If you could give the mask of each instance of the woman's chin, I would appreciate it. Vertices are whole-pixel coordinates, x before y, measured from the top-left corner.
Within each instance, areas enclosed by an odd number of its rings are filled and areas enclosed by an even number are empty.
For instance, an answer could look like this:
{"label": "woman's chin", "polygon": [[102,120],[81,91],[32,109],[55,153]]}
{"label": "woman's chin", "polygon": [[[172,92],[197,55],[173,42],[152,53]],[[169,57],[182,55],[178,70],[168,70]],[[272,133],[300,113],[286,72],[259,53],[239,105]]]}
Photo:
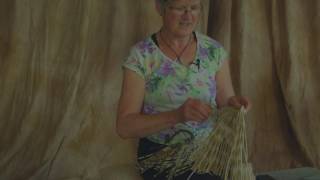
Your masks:
{"label": "woman's chin", "polygon": [[190,36],[190,33],[191,35],[194,29],[192,28],[180,28],[179,31],[178,35],[181,37]]}

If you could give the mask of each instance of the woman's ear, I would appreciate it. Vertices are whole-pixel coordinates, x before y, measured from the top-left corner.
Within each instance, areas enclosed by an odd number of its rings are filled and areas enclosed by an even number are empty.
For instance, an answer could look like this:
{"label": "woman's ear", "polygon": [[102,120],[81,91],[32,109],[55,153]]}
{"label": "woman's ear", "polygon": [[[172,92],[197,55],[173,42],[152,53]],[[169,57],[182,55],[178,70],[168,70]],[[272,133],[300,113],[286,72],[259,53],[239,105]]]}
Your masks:
{"label": "woman's ear", "polygon": [[155,0],[155,4],[156,8],[157,11],[160,16],[163,16],[164,11],[164,7],[162,7],[162,6],[158,0]]}

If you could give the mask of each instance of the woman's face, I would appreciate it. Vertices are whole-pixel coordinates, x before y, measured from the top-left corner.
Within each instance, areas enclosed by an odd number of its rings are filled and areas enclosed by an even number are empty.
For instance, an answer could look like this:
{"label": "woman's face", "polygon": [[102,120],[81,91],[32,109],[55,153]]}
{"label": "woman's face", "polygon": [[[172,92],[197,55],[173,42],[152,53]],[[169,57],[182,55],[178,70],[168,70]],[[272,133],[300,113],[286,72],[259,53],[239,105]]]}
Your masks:
{"label": "woman's face", "polygon": [[163,12],[163,25],[165,29],[169,31],[173,34],[180,37],[188,36],[192,33],[196,26],[198,22],[200,14],[201,9],[201,5],[200,4],[201,0],[173,0],[168,3]]}

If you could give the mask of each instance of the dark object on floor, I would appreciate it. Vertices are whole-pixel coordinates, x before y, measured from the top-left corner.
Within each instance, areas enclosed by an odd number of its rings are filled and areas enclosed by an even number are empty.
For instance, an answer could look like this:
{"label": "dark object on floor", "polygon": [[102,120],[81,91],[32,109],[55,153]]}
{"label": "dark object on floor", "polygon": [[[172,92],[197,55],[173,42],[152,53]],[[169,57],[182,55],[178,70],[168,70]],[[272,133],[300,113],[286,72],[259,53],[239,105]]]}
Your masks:
{"label": "dark object on floor", "polygon": [[256,180],[277,180],[268,175],[258,175],[256,178]]}
{"label": "dark object on floor", "polygon": [[267,175],[271,176],[275,180],[320,180],[320,170],[312,167],[304,167],[300,168],[290,169],[276,171],[268,172],[261,173],[260,175]]}

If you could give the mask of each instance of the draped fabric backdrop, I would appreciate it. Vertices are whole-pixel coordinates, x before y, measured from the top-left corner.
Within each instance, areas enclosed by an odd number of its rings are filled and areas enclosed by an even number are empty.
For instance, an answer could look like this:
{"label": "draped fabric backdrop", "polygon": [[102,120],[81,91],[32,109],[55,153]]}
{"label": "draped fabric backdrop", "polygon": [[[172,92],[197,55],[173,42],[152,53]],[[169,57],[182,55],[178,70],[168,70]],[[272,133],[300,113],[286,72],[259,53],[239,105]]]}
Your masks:
{"label": "draped fabric backdrop", "polygon": [[[0,0],[0,179],[20,180],[24,179],[41,180],[45,179],[54,180],[101,179],[114,180],[139,179],[135,166],[135,140],[122,141],[115,133],[115,119],[117,103],[120,92],[122,75],[121,64],[128,53],[131,46],[151,33],[159,30],[161,19],[155,11],[153,0],[70,0],[66,1],[54,0]],[[248,136],[251,160],[257,173],[259,172],[305,166],[320,167],[320,143],[319,139],[320,115],[318,104],[320,100],[320,86],[317,82],[320,72],[319,44],[320,40],[320,2],[316,0],[203,0],[204,11],[202,15],[199,30],[218,40],[229,50],[234,84],[237,93],[249,96],[252,100],[254,105],[248,116]]]}

